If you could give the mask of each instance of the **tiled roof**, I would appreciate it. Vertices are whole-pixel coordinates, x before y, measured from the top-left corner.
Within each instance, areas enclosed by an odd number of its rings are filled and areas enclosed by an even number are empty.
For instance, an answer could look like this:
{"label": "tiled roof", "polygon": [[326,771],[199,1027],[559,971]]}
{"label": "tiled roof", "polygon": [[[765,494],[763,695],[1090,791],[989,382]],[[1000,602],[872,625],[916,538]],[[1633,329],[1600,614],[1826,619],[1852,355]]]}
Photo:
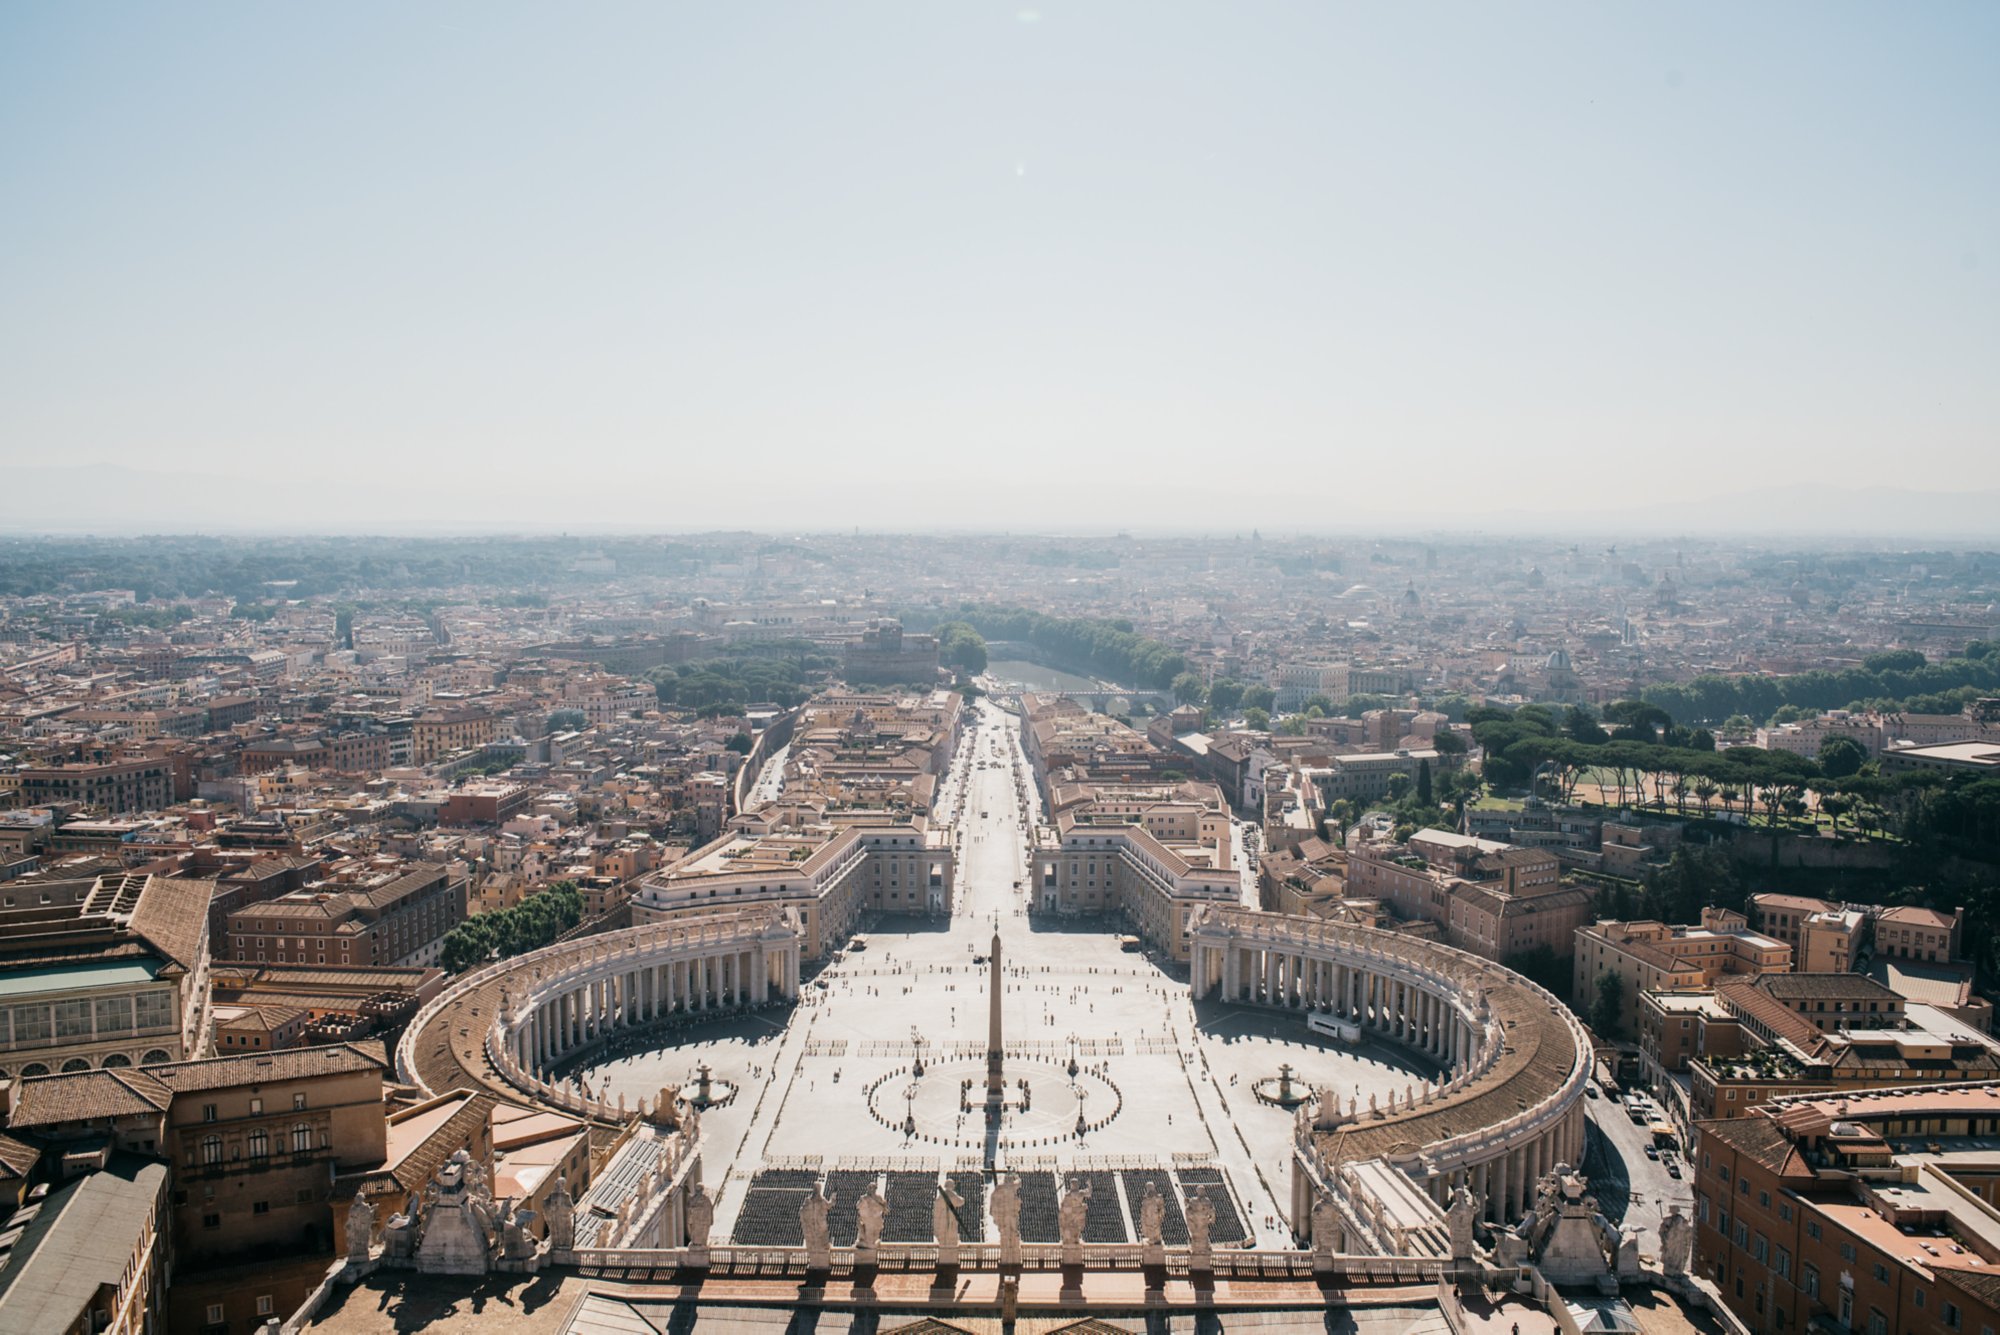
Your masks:
{"label": "tiled roof", "polygon": [[1868,977],[1845,973],[1779,973],[1759,976],[1756,985],[1768,995],[1782,1001],[1828,1000],[1894,1001],[1899,999],[1894,992]]}
{"label": "tiled roof", "polygon": [[1774,1172],[1781,1172],[1796,1152],[1795,1147],[1778,1125],[1767,1116],[1753,1115],[1735,1119],[1697,1122],[1696,1127],[1701,1141],[1713,1140],[1727,1146]]}
{"label": "tiled roof", "polygon": [[21,1079],[7,1124],[15,1130],[92,1120],[154,1114],[163,1111],[171,1101],[172,1090],[157,1078],[153,1068],[118,1068]]}

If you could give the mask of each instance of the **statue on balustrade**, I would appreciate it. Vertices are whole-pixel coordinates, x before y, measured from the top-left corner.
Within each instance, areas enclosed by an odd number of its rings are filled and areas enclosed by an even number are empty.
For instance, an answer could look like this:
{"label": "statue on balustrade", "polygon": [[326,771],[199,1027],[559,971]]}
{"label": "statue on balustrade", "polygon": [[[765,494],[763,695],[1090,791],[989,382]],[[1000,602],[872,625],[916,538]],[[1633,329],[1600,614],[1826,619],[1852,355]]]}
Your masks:
{"label": "statue on balustrade", "polygon": [[554,1190],[546,1202],[548,1217],[548,1235],[552,1251],[567,1252],[574,1250],[574,1202],[567,1188],[566,1177],[558,1176]]}
{"label": "statue on balustrade", "polygon": [[1216,1215],[1215,1206],[1208,1200],[1206,1187],[1197,1187],[1185,1206],[1185,1214],[1190,1240],[1190,1265],[1192,1270],[1205,1271],[1212,1269],[1212,1251],[1211,1234]]}
{"label": "statue on balustrade", "polygon": [[1146,1184],[1139,1211],[1139,1220],[1141,1239],[1149,1255],[1157,1254],[1163,1246],[1163,1230],[1165,1215],[1165,1202],[1156,1183],[1149,1179]]}
{"label": "statue on balustrade", "polygon": [[1020,1228],[1021,1188],[1019,1175],[1009,1172],[995,1187],[990,1197],[990,1209],[997,1231],[1000,1249],[1000,1264],[1018,1266],[1022,1260]]}
{"label": "statue on balustrade", "polygon": [[685,1215],[688,1239],[687,1245],[690,1252],[705,1257],[713,1224],[714,1204],[704,1185],[697,1183],[687,1199]]}
{"label": "statue on balustrade", "polygon": [[938,1190],[933,1206],[933,1231],[940,1265],[957,1265],[960,1240],[960,1217],[965,1203],[963,1197],[954,1190],[948,1178],[938,1182]]}
{"label": "statue on balustrade", "polygon": [[856,1205],[857,1217],[856,1249],[861,1252],[873,1253],[878,1245],[887,1209],[887,1203],[872,1186],[858,1200]]}
{"label": "statue on balustrade", "polygon": [[374,1212],[370,1204],[362,1194],[357,1193],[350,1204],[345,1223],[348,1262],[358,1264],[368,1261],[374,1223]]}
{"label": "statue on balustrade", "polygon": [[1059,1228],[1065,1264],[1080,1262],[1083,1235],[1092,1188],[1080,1178],[1072,1176],[1068,1181],[1059,1205]]}
{"label": "statue on balustrade", "polygon": [[1337,1250],[1341,1227],[1339,1213],[1332,1194],[1324,1189],[1315,1192],[1310,1214],[1311,1243],[1315,1256],[1330,1256]]}
{"label": "statue on balustrade", "polygon": [[828,1189],[817,1187],[807,1192],[799,1213],[809,1268],[825,1270],[831,1266],[831,1247],[828,1217],[835,1195]]}

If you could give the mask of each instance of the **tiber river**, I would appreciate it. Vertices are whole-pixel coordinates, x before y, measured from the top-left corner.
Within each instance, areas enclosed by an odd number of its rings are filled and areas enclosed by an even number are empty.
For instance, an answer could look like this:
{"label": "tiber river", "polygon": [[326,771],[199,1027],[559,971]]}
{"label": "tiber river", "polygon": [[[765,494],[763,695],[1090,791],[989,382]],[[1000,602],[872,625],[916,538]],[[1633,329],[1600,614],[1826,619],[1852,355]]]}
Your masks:
{"label": "tiber river", "polygon": [[1052,668],[1033,662],[1017,660],[997,660],[989,662],[987,674],[1001,686],[1018,685],[1032,691],[1092,691],[1098,689],[1097,683],[1090,678]]}

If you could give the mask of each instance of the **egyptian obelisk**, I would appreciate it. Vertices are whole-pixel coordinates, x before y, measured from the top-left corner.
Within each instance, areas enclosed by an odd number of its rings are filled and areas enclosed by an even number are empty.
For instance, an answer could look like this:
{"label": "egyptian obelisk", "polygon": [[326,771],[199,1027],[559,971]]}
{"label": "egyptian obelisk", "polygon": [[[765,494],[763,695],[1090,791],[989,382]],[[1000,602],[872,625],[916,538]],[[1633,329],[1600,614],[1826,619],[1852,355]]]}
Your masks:
{"label": "egyptian obelisk", "polygon": [[992,938],[989,960],[989,1029],[987,1059],[987,1093],[989,1103],[998,1103],[1003,1097],[1003,1066],[1001,940],[997,929]]}

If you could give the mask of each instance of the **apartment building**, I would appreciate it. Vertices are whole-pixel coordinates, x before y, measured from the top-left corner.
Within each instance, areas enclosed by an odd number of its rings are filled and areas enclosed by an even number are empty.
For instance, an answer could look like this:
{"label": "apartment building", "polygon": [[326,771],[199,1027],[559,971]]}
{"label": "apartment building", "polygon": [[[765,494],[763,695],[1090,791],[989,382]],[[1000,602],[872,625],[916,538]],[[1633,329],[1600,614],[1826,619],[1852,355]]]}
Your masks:
{"label": "apartment building", "polygon": [[427,765],[454,753],[483,746],[495,740],[498,729],[497,718],[483,709],[461,707],[432,710],[419,715],[412,721],[410,761],[419,765]]}
{"label": "apartment building", "polygon": [[2000,1241],[1993,1204],[2000,1189],[2000,1088],[1930,1086],[1788,1100],[1747,1117],[1699,1123],[1694,1162],[1695,1261],[1733,1312],[1756,1335],[1789,1335],[1811,1331],[1977,1335],[2000,1328]]}
{"label": "apartment building", "polygon": [[1949,914],[1914,906],[1899,906],[1882,910],[1875,918],[1874,951],[1877,957],[1928,962],[1948,962],[1961,957],[1963,909],[1955,909]]}
{"label": "apartment building", "polygon": [[1620,994],[1619,1035],[1636,1033],[1642,996],[1647,993],[1703,990],[1724,974],[1754,975],[1792,970],[1792,950],[1785,944],[1749,930],[1743,914],[1711,907],[1703,910],[1700,926],[1671,926],[1656,921],[1600,922],[1576,930],[1572,999],[1582,1009],[1593,1005],[1606,975],[1618,977]]}
{"label": "apartment building", "polygon": [[170,758],[148,757],[23,769],[20,773],[21,803],[28,806],[66,802],[115,815],[164,809],[175,800],[175,768]]}
{"label": "apartment building", "polygon": [[1557,858],[1547,850],[1522,848],[1436,829],[1425,829],[1402,845],[1379,841],[1350,844],[1346,892],[1347,898],[1378,900],[1401,920],[1436,923],[1445,942],[1497,962],[1544,945],[1563,958],[1572,954],[1577,929],[1590,921],[1591,900],[1584,890],[1562,886]]}
{"label": "apartment building", "polygon": [[443,864],[428,864],[384,876],[369,884],[335,889],[311,888],[237,910],[229,915],[225,955],[232,961],[351,966],[422,966],[435,964],[441,958],[443,937],[467,917],[467,882]]}
{"label": "apartment building", "polygon": [[1909,1009],[1903,997],[1860,975],[1793,974],[1721,978],[1714,991],[1718,1004],[1740,1023],[1740,1049],[1734,1053],[1712,1050],[1690,1061],[1690,1106],[1694,1117],[1725,1119],[1740,1116],[1787,1095],[1843,1089],[1873,1089],[1905,1084],[1992,1080],[2000,1076],[2000,1054],[1988,1037],[1928,1007]]}

